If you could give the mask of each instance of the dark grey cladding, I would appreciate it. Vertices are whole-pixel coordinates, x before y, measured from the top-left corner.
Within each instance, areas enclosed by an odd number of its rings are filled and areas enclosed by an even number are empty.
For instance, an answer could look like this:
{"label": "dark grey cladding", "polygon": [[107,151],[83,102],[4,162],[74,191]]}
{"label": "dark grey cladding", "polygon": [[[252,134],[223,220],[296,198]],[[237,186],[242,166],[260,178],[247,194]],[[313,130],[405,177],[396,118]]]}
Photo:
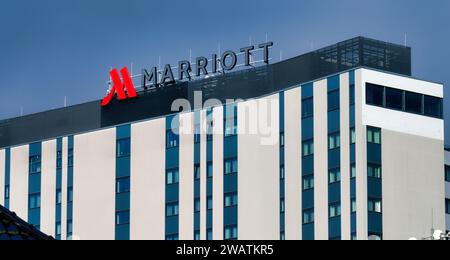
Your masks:
{"label": "dark grey cladding", "polygon": [[194,91],[203,91],[203,101],[214,98],[224,102],[228,99],[247,99],[267,95],[300,84],[351,69],[363,66],[409,76],[411,75],[411,48],[364,38],[358,37],[316,51],[274,64],[235,72],[227,73],[205,79],[168,85],[155,89],[143,90],[138,93],[138,98],[120,102],[115,99],[107,108],[102,108],[99,101],[92,102],[12,119],[0,121],[0,148],[6,147],[75,134],[132,122],[159,117],[174,113],[171,109],[171,105],[174,100],[181,98],[188,99],[193,105]]}

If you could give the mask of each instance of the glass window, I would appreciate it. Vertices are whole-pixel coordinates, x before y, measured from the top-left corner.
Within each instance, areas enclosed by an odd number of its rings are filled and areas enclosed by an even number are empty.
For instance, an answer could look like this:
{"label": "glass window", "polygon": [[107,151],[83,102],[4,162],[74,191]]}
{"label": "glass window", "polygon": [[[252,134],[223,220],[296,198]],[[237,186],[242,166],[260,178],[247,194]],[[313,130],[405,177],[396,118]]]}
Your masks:
{"label": "glass window", "polygon": [[195,125],[194,143],[200,143],[201,141],[201,129],[200,125],[196,124],[198,125]]}
{"label": "glass window", "polygon": [[67,191],[68,192],[67,195],[67,199],[68,201],[66,202],[70,203],[73,202],[73,187],[69,187]]}
{"label": "glass window", "polygon": [[370,105],[383,106],[384,104],[383,100],[384,92],[384,87],[368,83],[367,82],[366,89],[366,103]]}
{"label": "glass window", "polygon": [[196,213],[200,212],[201,208],[201,203],[199,198],[198,198],[194,200],[194,212],[196,212]]}
{"label": "glass window", "polygon": [[4,195],[5,199],[9,199],[10,197],[10,189],[9,185],[6,185],[5,188],[5,194]]}
{"label": "glass window", "polygon": [[280,199],[280,213],[284,213],[285,211],[285,200],[284,199]]}
{"label": "glass window", "polygon": [[285,232],[280,232],[280,240],[283,241],[286,239],[285,236]]}
{"label": "glass window", "polygon": [[118,158],[122,157],[126,157],[130,156],[130,139],[128,138],[126,139],[122,139],[117,141],[117,156]]}
{"label": "glass window", "polygon": [[212,196],[208,196],[207,199],[207,210],[213,210],[213,200]]}
{"label": "glass window", "polygon": [[213,240],[213,231],[210,227],[208,230],[207,228],[207,240]]}
{"label": "glass window", "polygon": [[350,144],[355,144],[356,142],[356,133],[355,128],[351,128],[350,131]]}
{"label": "glass window", "polygon": [[305,141],[303,142],[303,146],[302,153],[304,157],[306,157],[314,154],[314,142],[311,138],[311,140]]}
{"label": "glass window", "polygon": [[280,165],[280,179],[283,180],[285,179],[285,168],[283,164],[281,167]]}
{"label": "glass window", "polygon": [[284,147],[285,145],[285,137],[284,133],[280,133],[280,147]]}
{"label": "glass window", "polygon": [[381,129],[369,127],[367,129],[367,139],[368,143],[381,144]]}
{"label": "glass window", "polygon": [[369,197],[368,204],[368,211],[371,212],[378,213],[382,213],[382,204],[381,199],[370,199]]}
{"label": "glass window", "polygon": [[199,241],[200,239],[200,231],[198,230],[197,229],[194,233],[194,240]]}
{"label": "glass window", "polygon": [[67,229],[68,239],[72,239],[71,234],[72,236],[73,230],[73,223],[72,221],[68,221],[67,224]]}
{"label": "glass window", "polygon": [[352,213],[356,213],[357,211],[357,206],[356,199],[352,199],[351,202],[351,211]]}
{"label": "glass window", "polygon": [[386,88],[386,107],[391,109],[402,110],[403,110],[403,95],[404,91],[397,89],[390,88]]}
{"label": "glass window", "polygon": [[57,169],[61,169],[62,167],[62,151],[57,151]]}
{"label": "glass window", "polygon": [[237,226],[233,225],[229,226],[225,226],[224,231],[224,239],[227,240],[236,240],[238,237],[238,233]]}
{"label": "glass window", "polygon": [[450,199],[446,199],[446,214],[450,214]]}
{"label": "glass window", "polygon": [[178,134],[178,130],[168,130],[166,133],[166,145],[167,149],[178,147],[179,143],[179,135],[174,132],[177,132]]}
{"label": "glass window", "polygon": [[116,193],[118,194],[130,192],[130,177],[124,177],[126,178],[121,178],[116,180]]}
{"label": "glass window", "polygon": [[314,188],[314,175],[307,175],[309,176],[304,176],[303,179],[303,189],[304,191],[309,190]]}
{"label": "glass window", "polygon": [[166,217],[178,216],[179,214],[179,207],[178,203],[170,203],[166,205]]}
{"label": "glass window", "polygon": [[310,210],[304,210],[303,213],[303,224],[309,224],[314,223],[314,210],[312,209],[308,209]]}
{"label": "glass window", "polygon": [[381,167],[380,165],[370,164],[368,166],[368,177],[377,178],[381,178]]}
{"label": "glass window", "polygon": [[331,111],[336,110],[340,108],[340,99],[339,88],[338,90],[332,91],[328,93],[328,111]]}
{"label": "glass window", "polygon": [[338,133],[333,134],[329,135],[328,148],[330,150],[336,149],[340,147],[341,143],[340,138],[340,134]]}
{"label": "glass window", "polygon": [[32,194],[30,195],[29,196],[29,209],[36,209],[41,207],[41,198],[40,194]]}
{"label": "glass window", "polygon": [[341,180],[341,176],[340,169],[334,169],[329,171],[329,184],[331,184],[339,182]]}
{"label": "glass window", "polygon": [[212,178],[213,176],[213,166],[212,162],[208,162],[207,165],[207,176],[208,178]]}
{"label": "glass window", "polygon": [[230,207],[237,206],[238,204],[238,198],[237,193],[228,193],[224,195],[224,207]]}
{"label": "glass window", "polygon": [[329,217],[332,218],[341,216],[341,206],[338,202],[337,204],[331,204],[329,207]]}
{"label": "glass window", "polygon": [[30,157],[29,161],[30,165],[29,164],[30,170],[30,174],[34,174],[42,172],[41,171],[41,156],[39,155],[34,156]]}
{"label": "glass window", "polygon": [[73,156],[74,158],[73,153],[73,149],[69,149],[68,152],[68,167],[73,167],[73,158],[74,160]]}
{"label": "glass window", "polygon": [[166,184],[169,185],[175,184],[179,183],[179,173],[178,169],[171,169],[173,170],[168,170],[166,174]]}
{"label": "glass window", "polygon": [[225,170],[225,175],[237,173],[238,171],[237,159],[228,159],[230,160],[226,160],[224,164]]}
{"label": "glass window", "polygon": [[311,97],[312,98],[303,99],[302,102],[302,118],[306,118],[314,116],[313,115],[314,107],[313,98]]}
{"label": "glass window", "polygon": [[120,212],[116,212],[116,225],[120,225],[129,224],[130,222],[130,211],[122,211]]}
{"label": "glass window", "polygon": [[60,222],[57,222],[55,228],[55,232],[56,236],[61,236],[62,232],[62,226]]}
{"label": "glass window", "polygon": [[450,166],[445,166],[445,180],[448,182],[450,182]]}
{"label": "glass window", "polygon": [[425,96],[424,99],[424,114],[427,116],[429,116],[438,118],[442,118],[443,108],[443,103],[441,98],[433,97],[429,96]]}
{"label": "glass window", "polygon": [[229,117],[231,118],[227,118],[224,120],[225,136],[226,137],[233,136],[237,135],[237,118],[235,117]]}
{"label": "glass window", "polygon": [[195,164],[194,167],[194,179],[196,180],[200,180],[201,173],[201,169],[199,164]]}
{"label": "glass window", "polygon": [[406,92],[405,95],[405,111],[408,112],[412,113],[421,114],[422,112],[422,104],[423,100],[422,99],[423,95],[415,93],[410,92]]}
{"label": "glass window", "polygon": [[350,99],[350,105],[354,105],[355,103],[355,85],[353,84],[351,84],[349,89]]}
{"label": "glass window", "polygon": [[167,241],[175,241],[179,240],[179,238],[178,234],[170,234],[172,235],[167,235],[166,238]]}
{"label": "glass window", "polygon": [[356,178],[356,165],[355,164],[351,164],[351,172],[350,177],[352,178]]}
{"label": "glass window", "polygon": [[56,192],[56,203],[57,205],[61,205],[62,203],[62,192],[59,188]]}

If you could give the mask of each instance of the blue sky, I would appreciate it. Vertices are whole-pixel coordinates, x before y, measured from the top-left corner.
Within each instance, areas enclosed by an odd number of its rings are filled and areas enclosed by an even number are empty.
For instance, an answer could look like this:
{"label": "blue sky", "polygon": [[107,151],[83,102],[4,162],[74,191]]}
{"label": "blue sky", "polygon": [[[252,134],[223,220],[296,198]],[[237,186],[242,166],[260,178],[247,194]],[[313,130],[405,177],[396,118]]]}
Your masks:
{"label": "blue sky", "polygon": [[[104,96],[109,67],[119,67],[133,63],[136,69],[158,65],[160,55],[163,63],[175,64],[180,60],[187,59],[191,48],[194,57],[215,53],[219,42],[223,49],[237,49],[248,44],[250,36],[255,42],[264,42],[267,33],[270,39],[276,43],[271,55],[277,59],[281,50],[284,58],[295,56],[345,39],[360,35],[402,44],[407,34],[407,44],[413,48],[413,76],[450,85],[450,50],[450,23],[449,18],[450,0],[371,0],[252,0],[238,1],[194,0],[188,1],[120,0],[43,0],[37,1],[11,0],[2,2],[0,15],[0,119],[18,116],[22,107],[25,114],[33,113],[63,106],[65,95],[69,105],[100,99]],[[450,107],[446,101],[446,115],[450,117]],[[450,142],[450,132],[445,135]],[[446,96],[450,95],[447,87]]]}

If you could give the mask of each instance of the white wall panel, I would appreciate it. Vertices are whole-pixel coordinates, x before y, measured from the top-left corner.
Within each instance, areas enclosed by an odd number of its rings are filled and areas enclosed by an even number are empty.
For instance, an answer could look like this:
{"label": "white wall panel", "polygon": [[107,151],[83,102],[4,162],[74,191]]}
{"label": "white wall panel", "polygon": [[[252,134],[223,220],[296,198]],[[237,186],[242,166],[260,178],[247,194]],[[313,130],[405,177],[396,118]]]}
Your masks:
{"label": "white wall panel", "polygon": [[10,187],[10,209],[16,213],[21,219],[28,220],[28,189],[29,161],[29,146],[27,145],[11,148],[11,164]]}
{"label": "white wall panel", "polygon": [[49,235],[55,236],[55,225],[56,203],[56,152],[57,145],[55,139],[50,141],[44,142],[42,144],[42,163],[41,186],[41,231]]}
{"label": "white wall panel", "polygon": [[5,178],[6,154],[5,150],[1,149],[0,152],[0,205],[4,205],[5,203],[5,196],[4,198],[5,192]]}

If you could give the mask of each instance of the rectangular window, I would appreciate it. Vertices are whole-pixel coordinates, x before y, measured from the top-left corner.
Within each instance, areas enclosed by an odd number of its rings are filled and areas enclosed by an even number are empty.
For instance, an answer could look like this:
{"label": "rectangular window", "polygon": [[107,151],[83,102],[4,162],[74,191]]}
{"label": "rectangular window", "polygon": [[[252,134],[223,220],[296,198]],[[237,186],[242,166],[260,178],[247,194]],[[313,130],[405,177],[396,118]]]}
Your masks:
{"label": "rectangular window", "polygon": [[340,137],[340,133],[333,133],[335,134],[330,134],[328,138],[328,149],[331,150],[339,148],[341,145]]}
{"label": "rectangular window", "polygon": [[197,229],[194,233],[194,239],[195,241],[199,241],[200,239],[200,231],[198,230]]}
{"label": "rectangular window", "polygon": [[450,166],[445,166],[445,180],[446,182],[450,182]]}
{"label": "rectangular window", "polygon": [[36,209],[41,207],[41,198],[40,194],[30,194],[29,197],[29,209]]}
{"label": "rectangular window", "polygon": [[357,211],[357,206],[356,199],[352,199],[351,202],[351,211],[352,213],[356,213]]}
{"label": "rectangular window", "polygon": [[171,169],[173,170],[168,170],[166,173],[166,183],[167,185],[178,184],[179,182],[179,173],[178,169]]}
{"label": "rectangular window", "polygon": [[126,193],[130,192],[130,177],[124,177],[126,178],[121,178],[116,180],[116,192],[117,194]]}
{"label": "rectangular window", "polygon": [[238,204],[238,198],[237,193],[233,193],[228,193],[224,195],[224,207],[230,207],[237,206]]}
{"label": "rectangular window", "polygon": [[196,144],[201,142],[201,130],[200,125],[195,125],[194,143],[196,143]]}
{"label": "rectangular window", "polygon": [[313,101],[314,103],[312,96],[311,98],[303,99],[302,102],[302,118],[306,118],[314,116],[313,115],[314,108]]}
{"label": "rectangular window", "polygon": [[56,192],[56,203],[57,205],[61,205],[62,203],[62,192],[59,188]]}
{"label": "rectangular window", "polygon": [[39,155],[34,156],[30,157],[29,161],[29,165],[30,169],[29,168],[29,173],[32,174],[40,173],[41,171],[41,156]]}
{"label": "rectangular window", "polygon": [[229,225],[224,227],[224,239],[227,240],[237,240],[238,236],[238,230],[236,225]]}
{"label": "rectangular window", "polygon": [[368,167],[368,177],[375,178],[381,179],[381,166],[379,165],[373,164],[369,164]]}
{"label": "rectangular window", "polygon": [[350,131],[350,144],[355,144],[356,142],[356,133],[355,128],[351,128]]}
{"label": "rectangular window", "polygon": [[168,130],[166,133],[166,148],[169,149],[178,147],[179,143],[179,135],[175,133],[178,133],[178,130]]}
{"label": "rectangular window", "polygon": [[384,106],[384,87],[368,83],[366,85],[366,103],[370,105],[380,106]]}
{"label": "rectangular window", "polygon": [[68,152],[68,167],[73,167],[73,149],[69,149]]}
{"label": "rectangular window", "polygon": [[55,226],[55,235],[57,236],[61,236],[62,234],[62,226],[60,222],[57,222]]}
{"label": "rectangular window", "polygon": [[237,118],[235,117],[229,117],[224,120],[225,136],[226,137],[234,136],[237,135]]}
{"label": "rectangular window", "polygon": [[234,174],[238,172],[238,166],[237,159],[228,159],[230,160],[225,160],[224,167],[225,168],[224,173],[226,175],[230,174]]}
{"label": "rectangular window", "polygon": [[116,225],[120,225],[129,224],[130,222],[130,211],[122,211],[120,212],[116,212]]}
{"label": "rectangular window", "polygon": [[68,192],[67,195],[67,201],[68,203],[72,203],[73,201],[73,187],[69,187],[67,191]]}
{"label": "rectangular window", "polygon": [[4,193],[5,200],[9,199],[10,197],[10,189],[9,185],[6,185],[5,188],[5,195]]}
{"label": "rectangular window", "polygon": [[129,157],[130,155],[131,148],[130,139],[128,138],[125,139],[117,140],[117,145],[116,149],[117,155],[116,153],[117,158],[125,157]]}
{"label": "rectangular window", "polygon": [[169,241],[175,241],[179,240],[179,238],[178,234],[173,234],[169,235],[166,235],[166,240]]}
{"label": "rectangular window", "polygon": [[57,151],[57,169],[62,169],[62,151]]}
{"label": "rectangular window", "polygon": [[285,137],[284,133],[280,133],[280,147],[284,147],[285,145]]}
{"label": "rectangular window", "polygon": [[403,110],[403,95],[404,91],[397,89],[390,88],[386,88],[386,108],[388,108],[398,110]]}
{"label": "rectangular window", "polygon": [[312,209],[308,209],[310,210],[304,210],[303,213],[303,222],[301,223],[305,224],[309,224],[314,223],[314,210]]}
{"label": "rectangular window", "polygon": [[303,157],[305,157],[310,156],[314,154],[314,140],[311,139],[311,140],[304,141],[302,147],[302,151]]}
{"label": "rectangular window", "polygon": [[199,198],[198,198],[194,200],[194,212],[196,213],[200,212],[201,208],[201,203]]}
{"label": "rectangular window", "polygon": [[285,199],[280,199],[280,213],[284,213],[285,211]]}
{"label": "rectangular window", "polygon": [[338,90],[332,91],[328,93],[328,111],[332,111],[336,110],[340,108],[340,97],[339,88]]}
{"label": "rectangular window", "polygon": [[194,180],[200,180],[201,175],[201,171],[200,164],[195,164],[194,167]]}
{"label": "rectangular window", "polygon": [[208,230],[207,228],[207,240],[213,240],[213,231],[210,227]]}
{"label": "rectangular window", "polygon": [[381,144],[381,129],[377,128],[369,127],[367,129],[367,139],[368,143],[379,144]]}
{"label": "rectangular window", "polygon": [[213,176],[213,166],[212,162],[208,162],[207,165],[207,176],[208,178],[212,178]]}
{"label": "rectangular window", "polygon": [[329,184],[331,184],[336,183],[341,181],[341,175],[340,170],[338,167],[337,169],[333,169],[329,171]]}
{"label": "rectangular window", "polygon": [[207,210],[213,210],[213,200],[212,196],[208,196],[207,199]]}
{"label": "rectangular window", "polygon": [[303,191],[309,190],[314,188],[314,175],[307,175],[309,176],[304,176],[303,179]]}
{"label": "rectangular window", "polygon": [[350,104],[351,106],[355,104],[355,85],[353,84],[351,84],[349,90],[349,94]]}
{"label": "rectangular window", "polygon": [[280,240],[282,241],[286,240],[285,233],[286,232],[280,232]]}
{"label": "rectangular window", "polygon": [[356,170],[356,166],[355,164],[351,164],[351,170],[350,177],[352,178],[356,178],[356,174],[357,174]]}
{"label": "rectangular window", "polygon": [[284,180],[285,178],[285,166],[283,165],[281,166],[280,167],[280,180]]}
{"label": "rectangular window", "polygon": [[341,207],[340,203],[334,203],[336,204],[331,204],[329,207],[329,218],[332,218],[341,216]]}
{"label": "rectangular window", "polygon": [[73,223],[72,221],[68,221],[67,224],[67,229],[68,239],[72,239],[71,234],[72,236],[73,230]]}
{"label": "rectangular window", "polygon": [[450,214],[450,199],[446,199],[446,214]]}
{"label": "rectangular window", "polygon": [[423,95],[415,93],[410,92],[406,92],[405,95],[405,111],[411,113],[422,114],[423,102]]}
{"label": "rectangular window", "polygon": [[178,202],[176,203],[168,203],[166,206],[166,217],[171,217],[180,215],[179,214],[179,206]]}
{"label": "rectangular window", "polygon": [[424,114],[427,116],[438,118],[442,118],[443,108],[443,103],[441,98],[434,97],[430,96],[425,96],[424,99]]}
{"label": "rectangular window", "polygon": [[371,212],[378,213],[382,213],[382,203],[381,199],[373,199],[369,198],[368,203],[368,211]]}

